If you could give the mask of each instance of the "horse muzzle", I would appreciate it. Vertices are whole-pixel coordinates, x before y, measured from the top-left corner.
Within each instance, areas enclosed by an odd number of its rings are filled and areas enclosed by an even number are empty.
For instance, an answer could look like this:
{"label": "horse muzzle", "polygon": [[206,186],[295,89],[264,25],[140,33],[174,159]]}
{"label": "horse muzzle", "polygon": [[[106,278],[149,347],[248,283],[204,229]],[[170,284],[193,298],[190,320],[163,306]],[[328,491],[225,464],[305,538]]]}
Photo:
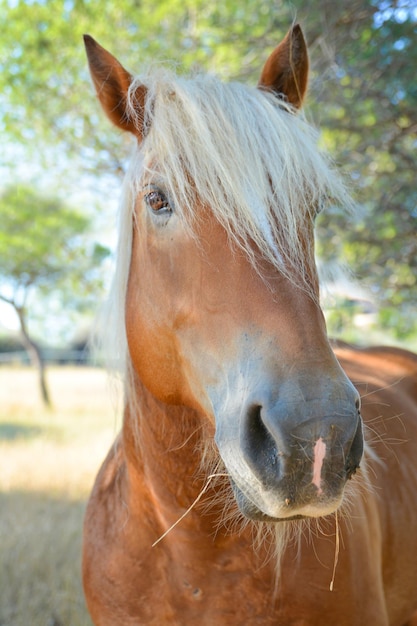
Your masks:
{"label": "horse muzzle", "polygon": [[276,521],[307,517],[319,517],[334,512],[341,504],[346,482],[358,469],[363,453],[363,434],[357,392],[350,384],[343,383],[317,399],[282,394],[276,404],[251,402],[240,412],[239,427],[232,436],[233,429],[217,428],[216,439],[220,453],[228,470],[235,497],[241,512],[250,519],[266,521]]}

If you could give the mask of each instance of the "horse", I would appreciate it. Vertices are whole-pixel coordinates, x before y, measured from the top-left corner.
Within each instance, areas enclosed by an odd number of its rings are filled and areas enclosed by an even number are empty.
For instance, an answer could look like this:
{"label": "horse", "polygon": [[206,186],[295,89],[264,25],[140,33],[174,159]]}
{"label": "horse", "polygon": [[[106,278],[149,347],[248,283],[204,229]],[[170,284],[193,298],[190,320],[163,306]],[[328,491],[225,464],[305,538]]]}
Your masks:
{"label": "horse", "polygon": [[83,582],[89,612],[96,626],[170,625],[411,626],[417,604],[417,356],[396,348],[361,349],[345,345],[331,346],[319,300],[319,284],[314,255],[314,220],[329,203],[350,204],[346,188],[330,159],[317,148],[316,134],[300,113],[307,89],[309,60],[302,28],[295,24],[267,59],[257,86],[227,83],[207,74],[185,77],[159,66],[136,78],[90,36],[84,36],[90,70],[98,99],[111,122],[134,137],[135,148],[123,188],[117,263],[110,301],[113,307],[106,330],[115,337],[114,349],[123,364],[124,410],[122,429],[100,470],[86,509],[83,546]]}

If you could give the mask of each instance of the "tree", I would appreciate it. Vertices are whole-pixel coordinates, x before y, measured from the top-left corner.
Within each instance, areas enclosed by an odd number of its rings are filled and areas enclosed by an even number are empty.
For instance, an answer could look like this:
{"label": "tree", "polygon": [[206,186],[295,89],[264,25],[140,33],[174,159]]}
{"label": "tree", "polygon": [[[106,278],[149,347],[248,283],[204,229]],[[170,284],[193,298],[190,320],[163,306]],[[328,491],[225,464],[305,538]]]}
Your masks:
{"label": "tree", "polygon": [[417,187],[415,179],[416,161],[416,130],[417,85],[414,76],[417,59],[417,51],[413,44],[417,31],[417,7],[414,1],[348,3],[344,12],[333,12],[330,5],[323,4],[324,19],[328,25],[326,40],[318,30],[309,33],[313,44],[326,51],[325,55],[315,56],[312,100],[315,114],[324,128],[326,143],[351,178],[359,207],[355,223],[348,223],[346,216],[325,214],[319,224],[321,253],[330,264],[337,255],[345,259],[362,281],[369,286],[381,305],[381,321],[392,328],[399,337],[417,329],[415,314],[417,281]]}
{"label": "tree", "polygon": [[46,406],[51,404],[45,376],[45,369],[41,351],[38,344],[31,335],[28,325],[28,297],[35,290],[45,301],[55,290],[60,289],[61,296],[76,302],[78,297],[84,299],[89,291],[96,293],[100,285],[99,267],[101,262],[109,252],[100,245],[86,243],[85,236],[90,226],[90,221],[87,216],[67,206],[59,199],[46,196],[31,187],[22,185],[8,188],[0,198],[0,218],[2,227],[0,231],[0,299],[13,307],[19,319],[22,340],[32,363],[38,369],[41,394]]}
{"label": "tree", "polygon": [[0,0],[0,5],[6,26],[0,41],[0,123],[9,139],[17,141],[30,152],[31,146],[43,144],[56,163],[64,163],[56,154],[71,157],[71,168],[80,167],[94,178],[123,173],[128,147],[99,113],[92,94],[81,39],[83,33],[88,32],[119,57],[130,70],[139,72],[152,61],[168,59],[179,64],[180,70],[207,69],[228,77],[254,82],[267,55],[295,18],[302,23],[307,37],[312,63],[312,80],[307,115],[315,120],[322,131],[323,140],[358,191],[356,198],[361,209],[358,222],[354,226],[336,211],[319,221],[321,251],[330,265],[337,255],[343,255],[361,279],[372,277],[371,287],[385,307],[408,318],[415,307],[416,269],[417,190],[415,183],[415,111],[417,107],[417,88],[414,74],[417,63],[417,47],[413,45],[417,28],[417,8],[414,0],[311,0],[307,7],[305,1],[235,0],[159,0],[110,0],[105,6],[98,0],[48,0],[44,2]]}

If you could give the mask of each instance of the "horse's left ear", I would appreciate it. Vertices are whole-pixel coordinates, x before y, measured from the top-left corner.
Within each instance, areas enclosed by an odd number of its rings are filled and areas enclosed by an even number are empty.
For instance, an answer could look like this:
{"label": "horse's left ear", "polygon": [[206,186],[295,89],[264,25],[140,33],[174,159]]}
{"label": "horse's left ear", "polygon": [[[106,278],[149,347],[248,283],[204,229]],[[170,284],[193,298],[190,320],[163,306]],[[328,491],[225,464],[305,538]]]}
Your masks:
{"label": "horse's left ear", "polygon": [[127,93],[133,79],[130,73],[118,62],[116,58],[101,46],[89,35],[84,35],[84,41],[91,75],[97,95],[104,110],[112,122],[122,130],[131,132],[141,140],[143,133],[143,113],[147,89],[143,86],[139,86],[135,93],[135,109],[132,114],[127,111]]}
{"label": "horse's left ear", "polygon": [[297,24],[291,28],[284,39],[275,49],[271,54],[266,62],[262,72],[258,87],[263,88],[284,96],[289,103],[297,109],[301,108],[307,89],[309,66],[307,48],[301,27]]}

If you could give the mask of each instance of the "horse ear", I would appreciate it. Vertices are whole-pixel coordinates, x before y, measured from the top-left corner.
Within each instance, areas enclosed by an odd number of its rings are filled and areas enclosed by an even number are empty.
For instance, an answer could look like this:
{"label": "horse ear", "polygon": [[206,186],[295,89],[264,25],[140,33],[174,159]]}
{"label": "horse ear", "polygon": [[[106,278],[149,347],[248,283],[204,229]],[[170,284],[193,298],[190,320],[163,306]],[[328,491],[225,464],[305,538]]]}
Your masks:
{"label": "horse ear", "polygon": [[306,43],[301,28],[298,24],[291,28],[284,39],[275,49],[271,54],[266,62],[262,72],[258,87],[262,89],[272,90],[278,94],[284,95],[287,101],[297,109],[301,107],[307,90],[309,63]]}
{"label": "horse ear", "polygon": [[129,72],[119,63],[117,59],[96,42],[90,35],[84,35],[84,41],[91,75],[97,95],[106,114],[114,124],[123,130],[134,134],[141,140],[143,136],[143,115],[146,93],[146,88],[140,85],[135,93],[135,115],[129,114],[126,107],[128,90],[133,78]]}

